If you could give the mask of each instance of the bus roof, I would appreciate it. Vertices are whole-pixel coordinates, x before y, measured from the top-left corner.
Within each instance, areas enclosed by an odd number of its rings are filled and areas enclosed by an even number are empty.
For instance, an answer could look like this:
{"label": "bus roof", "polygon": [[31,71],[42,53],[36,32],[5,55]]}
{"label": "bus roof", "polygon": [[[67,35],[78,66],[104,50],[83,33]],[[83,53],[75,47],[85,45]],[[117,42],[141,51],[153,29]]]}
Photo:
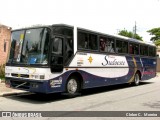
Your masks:
{"label": "bus roof", "polygon": [[[134,42],[141,44],[152,45],[150,46],[155,46],[155,44],[150,42],[141,41],[136,39],[123,36],[119,35],[113,35],[104,33],[98,32],[91,30],[77,27],[79,28],[76,29],[85,30],[83,31],[93,32],[97,34],[100,34],[106,36],[113,37],[118,39],[122,39],[127,41]],[[26,27],[12,30],[13,31],[23,30],[28,29],[38,28],[45,27],[60,26],[73,28],[74,26],[69,25],[65,24],[60,24],[46,25],[41,25],[37,24],[39,25],[34,25],[30,27]]]}
{"label": "bus roof", "polygon": [[155,44],[151,42],[147,42],[136,39],[123,36],[119,35],[112,35],[118,38],[121,38],[128,41],[135,42],[142,44],[151,45],[151,46],[155,46]]}
{"label": "bus roof", "polygon": [[70,25],[64,24],[59,24],[47,25],[43,25],[40,24],[31,26],[26,27],[28,26],[16,29],[11,30],[14,31],[22,30],[31,29],[44,27],[48,27],[48,28],[53,26],[60,27],[58,26],[67,27],[73,28],[75,27]]}
{"label": "bus roof", "polygon": [[119,35],[114,35],[103,33],[90,30],[82,28],[80,28],[78,27],[79,30],[86,31],[93,33],[102,35],[111,37],[119,39],[122,39],[126,41],[135,42],[140,44],[144,44],[152,46],[155,46],[155,44],[151,42],[139,41],[141,40],[136,39],[123,36]]}
{"label": "bus roof", "polygon": [[52,25],[35,25],[31,26],[28,26],[16,29],[13,29],[12,32],[15,31],[23,30],[30,29],[39,28],[46,27],[50,27]]}

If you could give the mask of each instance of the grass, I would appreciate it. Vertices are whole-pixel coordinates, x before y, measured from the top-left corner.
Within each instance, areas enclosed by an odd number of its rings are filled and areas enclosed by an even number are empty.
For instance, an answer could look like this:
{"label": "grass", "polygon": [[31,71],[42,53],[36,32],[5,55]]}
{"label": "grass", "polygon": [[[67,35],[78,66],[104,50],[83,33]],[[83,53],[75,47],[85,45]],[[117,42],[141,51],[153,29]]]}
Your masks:
{"label": "grass", "polygon": [[0,66],[0,78],[3,82],[5,79],[5,64],[1,65]]}

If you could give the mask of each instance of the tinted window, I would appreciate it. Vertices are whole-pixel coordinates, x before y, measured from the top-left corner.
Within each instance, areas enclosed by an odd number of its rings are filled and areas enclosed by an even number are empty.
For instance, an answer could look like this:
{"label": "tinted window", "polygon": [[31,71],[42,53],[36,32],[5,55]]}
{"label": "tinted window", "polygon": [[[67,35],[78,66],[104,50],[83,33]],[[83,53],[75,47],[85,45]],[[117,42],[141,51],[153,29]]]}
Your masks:
{"label": "tinted window", "polygon": [[97,35],[87,33],[83,32],[78,32],[78,48],[87,49],[94,50],[98,50],[98,44]]}
{"label": "tinted window", "polygon": [[130,54],[134,54],[139,55],[139,45],[138,44],[130,43],[129,46],[129,52]]}
{"label": "tinted window", "polygon": [[58,38],[58,37],[54,39],[53,42],[52,53],[59,55],[62,55],[62,38]]}
{"label": "tinted window", "polygon": [[78,48],[88,49],[88,34],[82,32],[78,32]]}
{"label": "tinted window", "polygon": [[89,34],[89,49],[94,50],[98,50],[98,45],[97,36],[93,34]]}
{"label": "tinted window", "polygon": [[10,59],[9,62],[11,60],[16,62],[20,62],[20,58],[22,47],[22,45],[24,37],[24,30],[20,31],[18,31],[12,32],[11,41],[10,55]]}
{"label": "tinted window", "polygon": [[128,53],[128,42],[117,40],[116,41],[116,52],[119,53]]}
{"label": "tinted window", "polygon": [[65,53],[64,51],[65,55],[64,57],[65,63],[66,65],[68,61],[69,61],[73,54],[73,39],[71,38],[66,38],[65,41]]}
{"label": "tinted window", "polygon": [[148,46],[140,45],[140,55],[143,55],[148,56]]}
{"label": "tinted window", "polygon": [[100,51],[105,52],[111,52],[111,53],[115,52],[114,47],[114,39],[113,38],[101,37],[100,38],[100,43],[99,41],[100,45]]}
{"label": "tinted window", "polygon": [[122,53],[122,41],[116,40],[116,52],[118,53]]}
{"label": "tinted window", "polygon": [[122,44],[122,53],[128,53],[128,42],[123,41]]}
{"label": "tinted window", "polygon": [[154,47],[149,47],[149,56],[151,56],[155,57],[156,55],[156,48]]}
{"label": "tinted window", "polygon": [[54,33],[59,34],[70,36],[73,36],[73,30],[69,28],[62,27],[58,26],[54,26],[53,29],[53,34],[56,34]]}

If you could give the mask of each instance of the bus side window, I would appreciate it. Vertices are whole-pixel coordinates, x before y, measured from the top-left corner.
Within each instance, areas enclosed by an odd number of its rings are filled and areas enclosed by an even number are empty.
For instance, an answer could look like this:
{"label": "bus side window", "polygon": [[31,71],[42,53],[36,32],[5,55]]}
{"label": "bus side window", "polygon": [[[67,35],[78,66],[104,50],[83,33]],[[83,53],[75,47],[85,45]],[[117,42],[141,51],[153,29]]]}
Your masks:
{"label": "bus side window", "polygon": [[98,44],[97,35],[83,32],[78,32],[78,48],[81,49],[97,50],[98,50]]}
{"label": "bus side window", "polygon": [[63,38],[57,37],[53,39],[52,46],[52,51],[51,62],[52,66],[58,65],[62,65],[63,63],[62,50],[63,52],[63,43],[62,45],[63,41]]}
{"label": "bus side window", "polygon": [[143,55],[148,56],[148,46],[140,45],[140,55]]}
{"label": "bus side window", "polygon": [[102,37],[100,37],[100,51],[105,52],[111,52],[111,53],[115,52],[114,47],[114,39],[110,38]]}
{"label": "bus side window", "polygon": [[129,44],[129,54],[134,54],[133,49],[133,48],[132,44]]}
{"label": "bus side window", "polygon": [[152,47],[149,47],[149,56],[155,57],[156,55],[156,48]]}
{"label": "bus side window", "polygon": [[65,43],[65,56],[64,61],[65,59],[65,63],[66,65],[72,56],[73,54],[73,39],[71,38],[66,38]]}
{"label": "bus side window", "polygon": [[133,52],[137,55],[139,55],[139,45],[137,44],[135,44],[135,52]]}
{"label": "bus side window", "polygon": [[116,40],[116,52],[118,53],[122,53],[122,41],[118,40]]}
{"label": "bus side window", "polygon": [[123,41],[122,44],[122,53],[128,53],[128,42]]}
{"label": "bus side window", "polygon": [[145,53],[144,49],[145,47],[141,45],[140,46],[140,55],[144,55],[144,51]]}
{"label": "bus side window", "polygon": [[100,47],[100,51],[105,52],[106,50],[106,39],[102,37],[100,37],[100,43],[99,41]]}
{"label": "bus side window", "polygon": [[52,53],[59,55],[62,55],[62,39],[57,37],[58,38],[55,38],[52,45],[53,45],[52,49]]}
{"label": "bus side window", "polygon": [[107,52],[115,53],[113,52],[115,52],[114,47],[114,39],[110,38],[107,38]]}
{"label": "bus side window", "polygon": [[145,46],[144,50],[144,52],[145,50],[144,55],[148,56],[148,46]]}
{"label": "bus side window", "polygon": [[89,49],[94,50],[98,50],[98,46],[97,35],[89,34]]}
{"label": "bus side window", "polygon": [[84,49],[88,49],[88,35],[87,34],[82,32],[78,32],[78,48]]}
{"label": "bus side window", "polygon": [[130,49],[129,53],[132,54],[139,55],[139,45],[137,44],[130,43],[129,48]]}

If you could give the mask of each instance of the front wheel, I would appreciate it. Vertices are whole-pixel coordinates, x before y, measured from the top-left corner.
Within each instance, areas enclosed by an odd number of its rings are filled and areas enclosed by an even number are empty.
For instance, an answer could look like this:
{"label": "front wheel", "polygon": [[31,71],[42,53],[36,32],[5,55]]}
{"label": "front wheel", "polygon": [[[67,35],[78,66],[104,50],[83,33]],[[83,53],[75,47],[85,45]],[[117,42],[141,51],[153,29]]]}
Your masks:
{"label": "front wheel", "polygon": [[137,86],[139,85],[140,81],[140,77],[138,73],[136,73],[134,77],[134,85]]}
{"label": "front wheel", "polygon": [[76,77],[72,77],[68,79],[70,80],[67,81],[66,87],[66,91],[68,96],[74,96],[78,95],[78,94],[80,90],[80,83],[77,79]]}

